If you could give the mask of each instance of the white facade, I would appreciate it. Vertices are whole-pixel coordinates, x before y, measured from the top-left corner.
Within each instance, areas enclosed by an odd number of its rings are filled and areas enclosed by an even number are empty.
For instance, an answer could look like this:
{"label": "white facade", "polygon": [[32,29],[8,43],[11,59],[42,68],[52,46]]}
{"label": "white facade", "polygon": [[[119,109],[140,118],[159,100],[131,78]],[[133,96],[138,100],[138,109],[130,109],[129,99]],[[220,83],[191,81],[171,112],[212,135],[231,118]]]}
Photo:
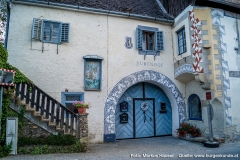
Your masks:
{"label": "white facade", "polygon": [[[123,78],[133,73],[144,70],[150,70],[158,72],[170,78],[184,94],[182,83],[174,79],[173,55],[172,42],[172,31],[170,25],[131,19],[103,15],[55,9],[13,4],[11,11],[10,28],[8,45],[9,59],[9,63],[14,65],[38,86],[61,103],[61,93],[68,89],[69,92],[84,92],[84,101],[91,102],[93,107],[88,110],[89,116],[89,137],[92,142],[100,142],[103,140],[104,128],[104,109],[107,96],[114,86]],[[59,45],[48,43],[43,44],[39,41],[31,40],[31,31],[33,18],[41,18],[49,20],[65,22],[70,24],[70,42]],[[164,44],[165,50],[160,52],[160,56],[156,56],[154,61],[154,55],[147,55],[144,61],[144,56],[139,54],[136,48],[135,37],[136,29],[138,25],[158,28],[159,30],[164,32]],[[83,55],[97,55],[103,57],[102,66],[102,87],[101,91],[84,91],[84,62]],[[133,48],[128,50],[124,45],[126,36],[132,38]],[[173,129],[172,133],[175,134],[176,127],[178,129],[179,120],[177,116],[173,116]],[[178,110],[173,98],[170,97],[174,114],[178,116]]]}
{"label": "white facade", "polygon": [[[115,133],[115,122],[114,112],[109,115],[111,111],[115,112],[117,102],[128,88],[139,82],[146,82],[154,84],[161,88],[167,96],[171,104],[172,110],[172,135],[176,136],[175,132],[181,122],[188,120],[188,97],[192,94],[197,94],[201,100],[206,100],[205,95],[206,92],[195,79],[194,71],[192,65],[195,61],[195,57],[192,55],[194,48],[192,44],[191,15],[189,17],[189,12],[193,10],[193,7],[189,7],[175,19],[176,23],[171,27],[172,23],[165,23],[158,21],[150,21],[110,15],[59,8],[42,7],[30,5],[22,5],[13,3],[11,7],[11,16],[9,26],[8,49],[9,56],[8,62],[16,67],[44,91],[61,103],[61,95],[66,89],[70,92],[84,92],[84,102],[90,102],[93,107],[86,112],[90,113],[88,117],[89,137],[90,142],[102,142],[104,135]],[[70,42],[59,45],[50,43],[44,43],[31,39],[31,34],[33,18],[37,18],[68,23],[70,23]],[[164,50],[160,52],[160,56],[150,55],[140,55],[136,46],[136,29],[139,25],[143,26],[156,28],[164,33]],[[97,55],[103,58],[102,64],[101,81],[101,90],[97,91],[90,91],[84,90],[84,61],[83,57],[87,55]],[[229,65],[229,71],[239,71],[240,67],[239,62],[239,57],[234,49],[236,46],[236,31],[235,20],[227,17],[222,19],[225,30],[230,32],[223,36],[223,41],[229,46],[226,57]],[[236,125],[239,132],[240,129],[240,120],[237,114],[239,110],[237,106],[240,102],[236,95],[239,91],[235,86],[239,86],[240,80],[230,77],[226,77],[230,79],[230,89],[227,89],[227,94],[231,99],[231,107],[228,112],[232,117],[232,124]],[[187,52],[179,56],[176,32],[183,27],[186,29],[186,43]],[[202,129],[203,133],[207,128],[207,113],[206,106],[202,105],[202,121],[191,120],[187,122],[195,124]],[[176,79],[176,70],[180,68],[176,68],[177,62],[187,69],[183,72],[179,71],[179,74],[185,75],[185,81],[180,81]],[[222,131],[224,120],[216,118],[213,122],[215,129],[219,128]],[[131,37],[133,48],[125,48],[126,37]],[[224,111],[220,109],[215,109],[218,116],[223,118]],[[213,106],[220,106],[221,102],[215,100],[212,102]],[[206,68],[205,62],[201,60],[200,65]],[[180,64],[185,61],[186,65]],[[233,52],[235,56],[231,56]]]}
{"label": "white facade", "polygon": [[[226,45],[227,51],[226,49],[226,53],[224,53],[223,60],[227,62],[227,64],[226,79],[230,81],[228,85],[224,85],[224,89],[226,90],[226,95],[227,97],[231,97],[231,104],[229,108],[228,109],[228,116],[232,116],[232,121],[229,122],[233,125],[236,126],[238,132],[240,132],[240,118],[238,112],[239,112],[239,108],[240,100],[237,95],[239,94],[240,90],[240,83],[239,76],[234,75],[232,76],[231,77],[230,72],[239,72],[240,70],[240,61],[238,47],[238,39],[237,34],[240,30],[240,20],[233,17],[230,17],[225,15],[225,16],[221,18],[221,26],[225,26],[225,33],[226,34],[222,33],[222,43]],[[224,11],[219,10],[222,12]],[[238,26],[238,31],[237,29]]]}

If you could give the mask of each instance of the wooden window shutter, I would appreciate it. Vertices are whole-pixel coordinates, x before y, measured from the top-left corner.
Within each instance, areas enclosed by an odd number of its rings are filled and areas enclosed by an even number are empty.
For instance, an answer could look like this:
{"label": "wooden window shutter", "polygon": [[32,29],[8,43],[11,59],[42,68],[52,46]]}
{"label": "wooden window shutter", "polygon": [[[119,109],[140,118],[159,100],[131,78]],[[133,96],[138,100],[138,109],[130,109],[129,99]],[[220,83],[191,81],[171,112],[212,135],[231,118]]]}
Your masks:
{"label": "wooden window shutter", "polygon": [[41,33],[42,19],[33,18],[32,31],[32,39],[39,40],[41,40]]}
{"label": "wooden window shutter", "polygon": [[137,49],[142,50],[142,44],[143,34],[141,29],[137,28],[136,29],[136,45]]}
{"label": "wooden window shutter", "polygon": [[157,51],[164,50],[164,40],[163,31],[159,31],[155,32],[155,43],[156,41],[155,46],[155,50]]}
{"label": "wooden window shutter", "polygon": [[62,27],[61,38],[61,43],[69,43],[70,28],[70,24],[68,23],[62,23]]}

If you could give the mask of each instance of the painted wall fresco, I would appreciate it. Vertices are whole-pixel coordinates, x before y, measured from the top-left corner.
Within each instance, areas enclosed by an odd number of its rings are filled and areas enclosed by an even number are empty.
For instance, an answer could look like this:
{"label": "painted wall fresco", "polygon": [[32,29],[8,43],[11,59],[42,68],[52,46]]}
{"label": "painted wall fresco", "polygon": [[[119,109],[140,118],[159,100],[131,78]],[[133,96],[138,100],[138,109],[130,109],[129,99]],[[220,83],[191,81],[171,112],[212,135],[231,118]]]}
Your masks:
{"label": "painted wall fresco", "polygon": [[224,12],[223,10],[213,9],[211,10],[212,14],[212,21],[214,25],[218,26],[220,31],[218,36],[220,36],[220,50],[222,58],[222,69],[223,85],[225,110],[226,118],[226,123],[227,125],[231,125],[232,123],[232,116],[229,115],[229,108],[231,108],[231,97],[228,97],[228,91],[226,90],[230,89],[230,82],[228,78],[227,79],[228,69],[228,63],[226,55],[227,51],[227,46],[226,42],[223,41],[223,35],[227,35],[226,34],[225,26],[221,24],[221,19],[224,18]]}
{"label": "painted wall fresco", "polygon": [[193,40],[192,47],[194,49],[194,53],[193,51],[192,55],[195,59],[196,60],[192,63],[194,70],[194,72],[203,73],[204,73],[204,68],[200,66],[200,62],[202,62],[202,58],[201,53],[202,55],[202,49],[199,45],[201,42],[202,44],[202,39],[200,39],[199,34],[201,34],[201,30],[197,27],[202,24],[201,23],[199,19],[194,17],[194,11],[189,11],[189,16],[191,23],[192,21],[192,26],[191,24],[190,28],[193,33],[191,36],[192,42]]}

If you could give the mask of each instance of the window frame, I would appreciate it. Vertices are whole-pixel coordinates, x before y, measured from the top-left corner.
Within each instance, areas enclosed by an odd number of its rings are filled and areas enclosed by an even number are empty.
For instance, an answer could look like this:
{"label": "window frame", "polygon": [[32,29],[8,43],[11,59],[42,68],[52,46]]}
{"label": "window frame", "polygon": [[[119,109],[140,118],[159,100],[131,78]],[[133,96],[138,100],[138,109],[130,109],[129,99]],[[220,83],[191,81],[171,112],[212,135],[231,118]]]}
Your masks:
{"label": "window frame", "polygon": [[[186,37],[185,27],[183,27],[176,32],[177,34],[178,48],[178,55],[181,55],[187,52]],[[179,39],[179,35],[181,33],[182,37],[183,38]],[[180,47],[183,47],[183,51],[181,53]],[[180,41],[182,40],[182,42],[180,45]]]}
{"label": "window frame", "polygon": [[[201,101],[198,95],[194,94],[191,94],[188,99],[188,110],[189,120],[197,120],[202,121],[202,110]],[[193,117],[191,112],[192,112],[191,108],[193,107],[191,106],[190,102],[193,98],[197,98],[199,103],[197,104],[200,106],[198,106],[200,109],[200,117]]]}
{"label": "window frame", "polygon": [[[71,104],[75,101],[66,101],[66,97],[69,96],[79,96],[80,98],[79,97],[80,101],[84,101],[84,92],[62,92],[61,95],[61,100],[62,106],[63,104],[66,108],[67,107],[66,104]],[[70,109],[70,110],[74,111],[71,109]]]}
{"label": "window frame", "polygon": [[[39,40],[40,42],[47,43],[60,44],[65,43],[69,43],[70,39],[70,23],[65,23],[57,21],[43,19],[33,18],[31,38],[35,40]],[[46,23],[50,23],[50,31],[48,35],[52,38],[50,40],[48,40],[44,39],[44,33],[46,27],[45,26]],[[52,39],[53,31],[53,26],[54,24],[58,24],[58,30],[55,31],[55,35],[57,32],[57,36],[55,41]]]}
{"label": "window frame", "polygon": [[[138,25],[138,27],[136,29],[136,48],[138,49],[138,53],[141,55],[155,55],[159,56],[161,50],[164,50],[164,38],[163,31],[159,31],[158,28],[143,26]],[[149,50],[145,49],[149,47],[147,47],[146,37],[144,43],[144,33],[151,34],[153,34],[153,50]],[[139,41],[140,38],[141,44]],[[145,47],[142,46],[146,45],[145,46]]]}
{"label": "window frame", "polygon": [[[50,43],[59,44],[61,41],[62,25],[62,23],[57,21],[45,20],[42,21],[41,34],[41,38],[42,42],[46,43]],[[52,40],[53,30],[53,26],[54,24],[58,24],[59,25],[58,28],[58,38],[57,42]],[[46,23],[50,23],[50,33],[49,37],[50,35],[50,40],[44,40],[45,30],[46,27],[45,26]]]}

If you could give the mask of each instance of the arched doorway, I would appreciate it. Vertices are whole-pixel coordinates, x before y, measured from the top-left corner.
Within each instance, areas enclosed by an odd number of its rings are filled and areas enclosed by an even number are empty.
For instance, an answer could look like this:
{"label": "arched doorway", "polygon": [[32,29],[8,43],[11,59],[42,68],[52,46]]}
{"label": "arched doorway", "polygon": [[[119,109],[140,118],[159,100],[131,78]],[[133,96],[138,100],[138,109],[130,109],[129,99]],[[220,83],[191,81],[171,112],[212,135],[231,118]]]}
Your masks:
{"label": "arched doorway", "polygon": [[[117,105],[115,117],[116,119],[116,139],[136,138],[151,137],[155,136],[172,135],[172,111],[170,102],[167,96],[162,89],[157,86],[150,83],[145,82],[141,82],[132,86],[126,90],[119,100]],[[125,108],[125,104],[127,104],[127,108]]]}
{"label": "arched doorway", "polygon": [[104,111],[104,142],[115,142],[116,140],[115,121],[115,116],[117,104],[122,95],[124,94],[127,89],[136,84],[140,82],[148,82],[154,84],[162,89],[166,94],[169,99],[170,102],[172,107],[172,117],[176,118],[172,121],[172,133],[179,127],[179,123],[183,122],[186,118],[186,106],[181,94],[178,89],[176,85],[166,76],[158,72],[150,70],[144,70],[142,71],[136,72],[129,75],[120,80],[113,88],[108,95],[107,99],[106,100]]}

